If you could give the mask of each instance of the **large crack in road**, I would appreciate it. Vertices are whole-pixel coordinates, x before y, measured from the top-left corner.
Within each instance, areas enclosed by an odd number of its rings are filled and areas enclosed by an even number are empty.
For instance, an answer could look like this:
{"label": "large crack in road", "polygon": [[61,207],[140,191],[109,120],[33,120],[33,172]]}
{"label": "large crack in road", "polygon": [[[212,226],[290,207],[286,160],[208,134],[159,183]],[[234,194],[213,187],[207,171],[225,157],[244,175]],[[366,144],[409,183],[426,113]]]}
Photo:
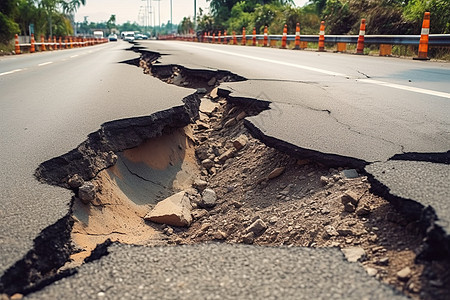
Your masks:
{"label": "large crack in road", "polygon": [[[385,167],[358,159],[302,148],[263,133],[250,118],[270,109],[270,102],[262,99],[233,96],[230,90],[221,88],[219,84],[246,80],[228,71],[194,70],[178,65],[159,64],[160,54],[136,48],[141,54],[141,59],[127,62],[142,67],[144,72],[171,84],[198,89],[196,93],[182,100],[184,104],[149,116],[108,122],[75,149],[66,154],[42,163],[36,171],[36,176],[40,181],[74,190],[71,208],[66,216],[45,230],[35,239],[33,249],[21,260],[5,272],[1,279],[0,292],[8,295],[33,293],[61,278],[74,274],[82,263],[99,259],[108,252],[111,242],[140,245],[191,244],[212,241],[277,246],[338,247],[346,251],[364,251],[358,259],[369,274],[415,298],[444,299],[448,293],[449,274],[441,271],[449,264],[449,238],[437,221],[436,212],[431,208],[391,192],[376,169]],[[146,217],[156,204],[179,191],[184,191],[190,200],[192,219],[187,228],[149,222]],[[448,153],[422,155],[409,153],[395,156],[392,160],[420,160],[448,164]],[[218,199],[213,204],[204,202],[205,188],[212,189]],[[397,272],[409,266],[409,273],[402,277]]]}

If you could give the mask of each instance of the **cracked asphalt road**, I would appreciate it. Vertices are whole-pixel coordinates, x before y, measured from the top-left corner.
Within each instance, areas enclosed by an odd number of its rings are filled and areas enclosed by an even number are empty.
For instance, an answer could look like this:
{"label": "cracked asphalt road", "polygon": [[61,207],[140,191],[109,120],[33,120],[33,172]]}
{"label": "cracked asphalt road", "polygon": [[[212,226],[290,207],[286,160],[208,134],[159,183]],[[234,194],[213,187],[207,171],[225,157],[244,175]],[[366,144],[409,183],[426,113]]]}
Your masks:
{"label": "cracked asphalt road", "polygon": [[[182,99],[193,92],[193,90],[167,85],[158,80],[142,74],[142,69],[122,62],[140,57],[138,53],[124,50],[131,46],[127,43],[109,44],[92,47],[0,58],[0,73],[21,67],[22,71],[0,77],[0,89],[2,93],[0,107],[0,154],[0,242],[0,274],[17,261],[33,247],[33,239],[45,228],[67,214],[71,197],[70,191],[60,188],[39,183],[33,175],[37,167],[43,162],[68,152],[85,140],[88,134],[97,130],[102,123],[118,119],[146,115],[178,105],[182,105]],[[54,63],[39,67],[40,63],[50,61]]]}
{"label": "cracked asphalt road", "polygon": [[[250,79],[243,83],[226,85],[234,97],[264,97],[273,102],[272,116],[266,117],[260,129],[269,137],[271,129],[274,136],[290,133],[282,139],[296,146],[367,162],[385,161],[395,154],[406,152],[446,152],[449,148],[449,86],[449,69],[447,64],[417,62],[368,57],[358,57],[327,53],[299,52],[257,48],[229,47],[183,43],[165,43],[149,41],[142,44],[150,50],[166,54],[160,61],[165,64],[176,64],[199,69],[225,69]],[[120,62],[139,57],[135,53],[123,51],[128,44],[100,45],[99,52],[85,53],[83,49],[73,49],[82,57],[65,55],[73,50],[52,53],[52,64],[45,65],[46,75],[37,67],[47,54],[37,54],[38,61],[29,61],[27,56],[17,58],[24,70],[0,77],[0,85],[5,94],[2,104],[2,128],[10,129],[2,132],[1,156],[2,173],[0,185],[3,192],[0,204],[0,244],[1,252],[0,269],[2,273],[32,247],[32,240],[43,229],[67,213],[71,194],[63,189],[38,184],[32,174],[39,163],[68,151],[80,143],[104,122],[120,118],[145,115],[180,104],[182,98],[193,91],[166,85],[153,78],[143,75],[141,69]],[[181,254],[177,248],[150,248],[115,245],[112,256],[82,267],[79,276],[68,278],[30,297],[60,296],[70,291],[78,294],[83,283],[82,293],[91,297],[104,296],[100,285],[94,284],[98,275],[118,291],[111,298],[128,297],[125,290],[132,287],[150,292],[145,286],[149,275],[152,279],[167,271],[166,261],[153,270],[152,274],[135,275],[150,264],[149,256],[160,250],[163,260],[171,256],[172,269],[189,275],[192,269],[198,271],[192,285],[195,293],[207,292],[223,276],[221,265],[216,266],[214,259],[229,256],[230,276],[246,274],[245,261],[253,268],[262,267],[260,262],[280,255],[282,266],[289,266],[295,261],[296,267],[307,265],[318,271],[329,275],[313,281],[308,276],[299,278],[303,284],[297,284],[297,272],[286,277],[296,286],[287,287],[285,291],[265,289],[261,295],[290,297],[292,290],[298,295],[303,287],[313,282],[315,287],[320,286],[318,297],[330,298],[328,291],[333,290],[332,296],[359,299],[367,295],[367,282],[376,300],[393,297],[393,291],[366,275],[361,267],[344,262],[340,253],[332,250],[320,252],[321,261],[312,260],[314,250],[258,249],[250,246],[240,247],[224,247],[208,246],[186,247]],[[15,66],[14,60],[2,59],[0,69],[6,72]],[[332,281],[347,272],[357,275],[345,285],[342,280]],[[283,282],[264,277],[262,282],[274,288]],[[259,288],[252,283],[249,288],[236,290],[250,295]],[[414,84],[415,92],[407,91],[409,79]],[[319,128],[310,125],[320,120],[324,122]],[[29,97],[29,90],[39,91],[34,97]],[[246,257],[249,248],[254,250],[254,256]],[[54,88],[48,92],[45,87],[51,82]],[[300,113],[309,115],[307,119],[300,120]],[[301,121],[305,123],[299,128],[292,126]],[[207,271],[216,276],[205,279]],[[254,125],[258,125],[256,119],[249,119]],[[32,81],[27,90],[21,88]],[[310,138],[323,135],[324,139]],[[154,281],[163,287],[164,282]],[[212,293],[212,298],[222,295]],[[230,293],[235,286],[229,285]],[[431,172],[429,176],[440,176]]]}
{"label": "cracked asphalt road", "polygon": [[[302,154],[321,160],[331,160],[361,168],[368,164],[380,162],[376,167],[365,168],[369,173],[373,170],[380,183],[392,191],[409,189],[409,193],[394,193],[393,196],[420,202],[423,207],[432,206],[442,224],[450,224],[450,215],[446,198],[450,193],[449,179],[450,165],[450,87],[450,64],[445,62],[424,62],[410,60],[301,51],[290,51],[257,47],[238,47],[218,45],[172,42],[161,43],[150,41],[141,43],[146,49],[164,54],[159,60],[162,64],[180,64],[189,68],[227,69],[248,79],[247,81],[221,84],[220,89],[229,93],[230,97],[238,99],[255,99],[271,101],[270,109],[247,119],[259,136],[272,146],[281,145],[284,149],[305,150]],[[401,161],[396,162],[400,170],[395,177],[382,176],[381,163],[396,159],[414,160],[408,153],[427,154],[429,163],[420,165],[420,170],[414,164]],[[433,156],[447,157],[437,162]],[[419,176],[427,176],[425,181]]]}

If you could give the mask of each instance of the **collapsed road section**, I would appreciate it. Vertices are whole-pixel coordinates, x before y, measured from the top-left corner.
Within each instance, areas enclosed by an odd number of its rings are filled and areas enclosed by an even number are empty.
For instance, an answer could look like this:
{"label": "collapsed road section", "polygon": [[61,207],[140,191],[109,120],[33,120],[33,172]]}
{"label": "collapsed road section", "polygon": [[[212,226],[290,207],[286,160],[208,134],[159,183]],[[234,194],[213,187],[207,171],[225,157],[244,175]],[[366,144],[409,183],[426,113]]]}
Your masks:
{"label": "collapsed road section", "polygon": [[85,142],[71,152],[43,163],[36,171],[37,178],[43,182],[72,189],[74,193],[71,209],[66,218],[44,231],[35,242],[35,248],[1,277],[1,291],[9,295],[31,293],[60,278],[76,272],[78,266],[106,253],[110,241],[138,245],[176,245],[212,242],[274,246],[340,248],[349,262],[359,262],[368,274],[414,298],[444,299],[448,292],[448,253],[442,256],[422,255],[426,260],[417,260],[417,256],[443,245],[424,243],[430,240],[426,230],[436,217],[431,213],[424,222],[422,213],[404,216],[379,194],[387,188],[376,182],[364,168],[367,163],[358,159],[316,153],[266,137],[247,119],[269,109],[270,102],[232,96],[228,90],[214,88],[224,82],[245,80],[227,71],[190,70],[178,65],[158,65],[159,54],[141,50],[142,58],[139,63],[145,72],[169,83],[198,89],[196,94],[183,99],[183,105],[145,117],[114,121],[103,124],[100,130],[91,134]]}

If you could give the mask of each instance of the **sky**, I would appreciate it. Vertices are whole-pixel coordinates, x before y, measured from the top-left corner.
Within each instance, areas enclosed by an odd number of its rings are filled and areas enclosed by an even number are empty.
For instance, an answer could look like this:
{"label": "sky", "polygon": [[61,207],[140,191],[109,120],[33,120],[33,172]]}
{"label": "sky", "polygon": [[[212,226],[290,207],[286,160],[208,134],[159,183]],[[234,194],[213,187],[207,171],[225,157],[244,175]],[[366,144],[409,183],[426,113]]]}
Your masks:
{"label": "sky", "polygon": [[[194,0],[111,0],[86,0],[86,5],[79,8],[75,16],[75,22],[83,22],[86,16],[89,22],[98,22],[107,21],[112,14],[116,15],[116,24],[121,24],[128,21],[132,22],[136,22],[141,25],[146,25],[144,19],[146,3],[152,7],[153,13],[148,15],[151,16],[149,25],[159,25],[159,15],[161,24],[170,21],[170,2],[172,1],[172,16],[174,24],[179,24],[184,17],[189,16],[194,17]],[[197,13],[199,8],[202,8],[205,12],[209,12],[209,3],[205,0],[197,0]],[[297,6],[302,6],[309,0],[293,0]]]}

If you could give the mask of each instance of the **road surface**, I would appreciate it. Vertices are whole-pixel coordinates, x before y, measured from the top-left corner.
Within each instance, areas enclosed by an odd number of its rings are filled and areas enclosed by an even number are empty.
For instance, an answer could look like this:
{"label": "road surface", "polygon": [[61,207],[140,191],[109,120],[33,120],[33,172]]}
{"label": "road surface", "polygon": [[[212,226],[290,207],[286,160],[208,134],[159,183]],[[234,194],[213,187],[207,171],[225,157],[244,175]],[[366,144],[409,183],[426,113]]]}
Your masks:
{"label": "road surface", "polygon": [[[224,69],[244,77],[248,81],[222,84],[220,88],[236,98],[252,98],[271,101],[271,109],[247,120],[264,135],[308,151],[318,158],[348,158],[347,162],[387,163],[392,156],[406,152],[443,153],[450,149],[450,85],[450,69],[448,64],[338,54],[173,42],[142,41],[144,48],[164,55],[158,60],[164,64],[176,64],[195,69]],[[68,190],[38,183],[32,174],[39,164],[69,151],[85,140],[88,134],[95,131],[105,122],[128,117],[144,116],[181,104],[181,100],[195,91],[166,84],[142,73],[142,69],[124,62],[138,58],[140,54],[125,50],[131,45],[119,42],[87,48],[0,58],[1,131],[0,228],[0,275],[32,248],[34,239],[42,230],[67,214],[71,196]],[[289,298],[302,292],[302,283],[296,281],[302,264],[330,273],[317,279],[317,285],[324,288],[317,298],[342,297],[348,299],[362,299],[368,288],[378,293],[374,298],[392,298],[393,291],[365,274],[361,267],[347,263],[338,251],[245,247],[223,246],[200,246],[179,248],[150,248],[113,245],[112,255],[80,268],[80,274],[45,289],[35,297],[55,296],[71,291],[91,296],[106,296],[108,292],[125,297],[129,288],[131,296],[145,296],[159,286],[171,287],[166,278],[162,277],[149,284],[147,276],[155,277],[173,269],[188,276],[192,282],[181,283],[179,291],[185,291],[184,283],[197,295],[222,296],[215,291],[226,276],[249,276],[253,269],[263,267],[257,262],[268,261],[266,273],[275,274],[273,278],[266,276],[261,280],[267,288],[259,294],[255,293],[257,277],[252,278],[247,287],[238,288],[239,294]],[[276,255],[287,255],[279,261],[285,268],[296,261],[295,272],[279,275],[277,263],[272,263]],[[155,251],[162,253],[161,259],[170,258],[170,267],[165,263],[155,264],[148,257],[156,256]],[[351,282],[339,280],[338,275],[357,274]],[[444,170],[437,179],[443,183],[449,166],[444,164]],[[99,275],[105,279],[105,284],[91,284]],[[225,269],[215,261],[222,257],[229,268]],[[229,282],[226,287],[230,292],[237,286]],[[161,290],[158,295],[180,295]],[[287,282],[286,290],[274,288]],[[300,277],[307,286],[311,278]],[[242,258],[252,250],[256,255]],[[437,186],[445,192],[448,186]],[[331,271],[329,265],[340,266]],[[141,272],[148,267],[152,273]],[[249,268],[240,268],[247,263]]]}

